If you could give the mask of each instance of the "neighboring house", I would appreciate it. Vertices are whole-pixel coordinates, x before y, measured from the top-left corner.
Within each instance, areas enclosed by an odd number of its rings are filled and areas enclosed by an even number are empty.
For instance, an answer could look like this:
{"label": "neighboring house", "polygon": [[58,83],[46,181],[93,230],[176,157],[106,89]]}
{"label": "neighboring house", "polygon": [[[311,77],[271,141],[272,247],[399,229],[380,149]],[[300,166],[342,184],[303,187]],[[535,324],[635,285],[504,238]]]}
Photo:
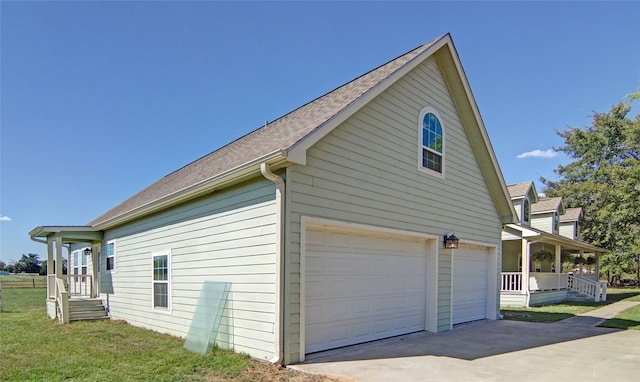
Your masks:
{"label": "neighboring house", "polygon": [[[107,306],[112,319],[126,320],[130,324],[184,337],[189,329],[204,281],[219,281],[232,283],[216,341],[216,345],[284,364],[305,360],[305,354],[417,331],[443,332],[462,322],[499,318],[499,281],[502,225],[514,222],[514,212],[497,161],[450,35],[444,35],[399,57],[310,102],[280,118],[170,174],[83,227],[38,226],[30,232],[32,239],[48,243],[49,315],[55,318],[67,295],[52,258],[60,262],[63,245],[71,244],[73,274],[80,274],[85,286]],[[458,249],[443,248],[443,235],[453,232],[459,239]]]}
{"label": "neighboring house", "polygon": [[[501,306],[533,306],[573,299],[585,299],[597,301],[606,300],[606,282],[599,281],[599,256],[606,250],[578,240],[579,224],[582,217],[582,208],[565,208],[561,197],[539,199],[533,182],[529,181],[507,186],[519,222],[515,224],[507,224],[502,234]],[[589,255],[595,259],[595,271],[590,273],[576,272],[563,272],[561,260],[569,255],[584,257]]]}

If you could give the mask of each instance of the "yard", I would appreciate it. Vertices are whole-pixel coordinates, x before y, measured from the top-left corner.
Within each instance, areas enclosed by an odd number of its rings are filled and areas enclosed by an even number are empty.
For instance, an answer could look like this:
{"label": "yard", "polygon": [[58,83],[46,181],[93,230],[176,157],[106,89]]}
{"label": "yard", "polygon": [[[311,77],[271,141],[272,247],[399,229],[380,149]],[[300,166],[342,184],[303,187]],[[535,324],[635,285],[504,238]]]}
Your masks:
{"label": "yard", "polygon": [[[605,305],[624,300],[631,301],[640,301],[640,288],[609,288],[607,292],[607,302],[565,302],[537,307],[525,308],[517,308],[513,307],[501,309],[501,313],[505,319],[522,321],[541,322],[554,322],[596,309]],[[640,330],[640,305],[639,305],[622,313],[614,319],[604,322],[601,326],[629,329]]]}
{"label": "yard", "polygon": [[106,320],[96,321],[74,322],[68,325],[62,325],[47,318],[44,305],[46,290],[42,288],[13,288],[3,287],[2,294],[3,311],[0,315],[0,380],[42,380],[52,381],[59,380],[125,381],[134,380],[175,381],[256,381],[326,382],[339,380],[328,377],[304,374],[253,360],[246,356],[227,351],[217,350],[204,356],[184,350],[182,339],[130,326],[123,322]]}

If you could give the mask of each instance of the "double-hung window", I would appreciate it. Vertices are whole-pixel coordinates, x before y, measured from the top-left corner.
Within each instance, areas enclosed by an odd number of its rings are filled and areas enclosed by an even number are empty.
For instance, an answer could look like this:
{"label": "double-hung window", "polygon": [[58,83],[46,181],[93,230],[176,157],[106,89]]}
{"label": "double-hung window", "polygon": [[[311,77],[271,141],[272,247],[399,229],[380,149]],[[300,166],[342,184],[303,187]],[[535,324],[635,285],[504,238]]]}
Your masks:
{"label": "double-hung window", "polygon": [[170,288],[169,289],[170,256],[170,252],[168,251],[153,253],[153,309],[169,309],[169,294]]}
{"label": "double-hung window", "polygon": [[420,121],[420,161],[421,168],[425,169],[437,174],[443,174],[444,145],[444,137],[443,128],[439,118],[435,111],[427,108],[422,111]]}
{"label": "double-hung window", "polygon": [[107,243],[106,248],[106,268],[104,268],[108,271],[115,271],[115,257],[116,251],[115,242],[112,241]]}

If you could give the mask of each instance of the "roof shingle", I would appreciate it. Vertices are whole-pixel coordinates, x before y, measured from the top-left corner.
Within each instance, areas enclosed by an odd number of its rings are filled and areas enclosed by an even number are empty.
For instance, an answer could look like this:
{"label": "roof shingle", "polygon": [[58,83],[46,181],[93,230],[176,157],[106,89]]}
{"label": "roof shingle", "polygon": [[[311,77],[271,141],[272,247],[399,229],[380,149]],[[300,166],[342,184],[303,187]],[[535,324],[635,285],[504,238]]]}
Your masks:
{"label": "roof shingle", "polygon": [[561,205],[562,201],[562,197],[555,197],[553,198],[540,199],[537,203],[533,203],[531,206],[531,214],[542,213],[547,212],[554,211],[558,210]]}
{"label": "roof shingle", "polygon": [[426,44],[422,45],[351,81],[252,132],[169,174],[89,223],[91,227],[127,213],[141,207],[222,174],[230,170],[279,150],[287,150],[309,135],[406,64],[440,40],[442,36]]}

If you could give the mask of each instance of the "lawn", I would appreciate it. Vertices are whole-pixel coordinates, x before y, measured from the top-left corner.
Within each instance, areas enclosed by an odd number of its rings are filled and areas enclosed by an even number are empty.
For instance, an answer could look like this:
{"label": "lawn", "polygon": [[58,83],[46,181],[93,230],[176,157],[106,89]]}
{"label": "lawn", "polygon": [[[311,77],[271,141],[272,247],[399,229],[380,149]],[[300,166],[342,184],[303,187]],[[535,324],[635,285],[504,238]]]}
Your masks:
{"label": "lawn", "polygon": [[[505,319],[522,321],[539,322],[554,322],[580,314],[615,302],[624,300],[629,301],[640,301],[640,288],[609,288],[607,292],[607,302],[565,302],[537,307],[525,308],[518,308],[512,307],[500,309]],[[638,320],[640,323],[640,317],[636,316]]]}
{"label": "lawn", "polygon": [[142,380],[165,381],[289,381],[293,382],[312,381],[338,381],[328,377],[307,375],[253,360],[247,356],[217,349],[204,356],[184,350],[182,339],[131,326],[123,322],[109,320],[76,322],[64,326],[47,318],[44,304],[46,291],[41,288],[2,288],[3,311],[0,315],[0,380],[15,381],[45,380],[49,381],[66,380],[87,381],[137,381]]}

